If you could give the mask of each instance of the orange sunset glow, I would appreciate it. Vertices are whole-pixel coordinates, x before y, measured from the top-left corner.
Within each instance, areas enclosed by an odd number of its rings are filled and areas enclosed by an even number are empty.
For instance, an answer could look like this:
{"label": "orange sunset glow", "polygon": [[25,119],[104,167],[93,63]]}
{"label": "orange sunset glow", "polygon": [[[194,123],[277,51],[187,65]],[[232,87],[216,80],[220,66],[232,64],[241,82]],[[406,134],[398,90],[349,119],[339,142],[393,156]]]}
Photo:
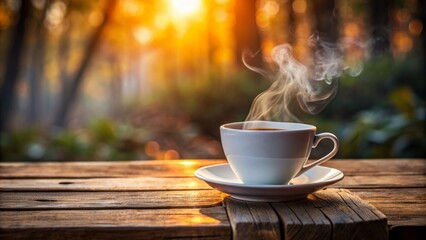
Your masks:
{"label": "orange sunset glow", "polygon": [[[417,0],[404,0],[397,4],[386,1],[355,1],[261,0],[252,1],[240,0],[106,0],[0,1],[0,69],[2,89],[1,96],[5,106],[0,118],[4,154],[18,160],[56,160],[62,158],[77,159],[148,159],[223,158],[218,128],[222,123],[245,120],[254,99],[275,81],[277,66],[270,53],[277,45],[288,44],[295,59],[310,70],[338,67],[341,72],[333,80],[338,88],[335,98],[317,115],[306,114],[298,105],[290,107],[300,121],[309,122],[332,132],[337,132],[344,145],[341,157],[418,156],[422,154],[417,145],[423,143],[423,135],[410,131],[423,122],[424,100],[424,35],[425,27],[419,11],[423,3]],[[329,66],[319,61],[327,47],[336,50],[335,65]],[[245,60],[248,66],[243,63],[243,53],[250,53]],[[262,75],[248,69],[261,69]]]}
{"label": "orange sunset glow", "polygon": [[168,2],[170,6],[170,10],[171,14],[175,14],[183,16],[187,16],[196,14],[203,6],[202,5],[202,0],[171,0]]}

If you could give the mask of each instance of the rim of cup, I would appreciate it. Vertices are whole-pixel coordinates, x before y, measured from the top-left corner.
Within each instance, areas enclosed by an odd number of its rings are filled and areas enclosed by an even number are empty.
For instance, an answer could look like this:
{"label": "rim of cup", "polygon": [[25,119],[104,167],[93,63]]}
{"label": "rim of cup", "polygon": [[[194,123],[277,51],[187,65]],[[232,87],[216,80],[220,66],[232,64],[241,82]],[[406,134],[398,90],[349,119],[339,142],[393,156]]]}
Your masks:
{"label": "rim of cup", "polygon": [[246,121],[227,123],[220,126],[220,129],[225,129],[229,131],[243,132],[260,132],[259,130],[253,129],[244,129],[242,128],[244,124],[250,123],[254,124],[258,123],[259,124],[270,124],[270,126],[257,126],[255,127],[262,128],[272,128],[275,130],[271,131],[260,131],[263,133],[271,132],[269,133],[278,132],[301,131],[306,131],[308,130],[315,131],[317,130],[316,126],[308,124],[303,123],[291,122],[267,121],[257,120],[253,120],[255,121]]}

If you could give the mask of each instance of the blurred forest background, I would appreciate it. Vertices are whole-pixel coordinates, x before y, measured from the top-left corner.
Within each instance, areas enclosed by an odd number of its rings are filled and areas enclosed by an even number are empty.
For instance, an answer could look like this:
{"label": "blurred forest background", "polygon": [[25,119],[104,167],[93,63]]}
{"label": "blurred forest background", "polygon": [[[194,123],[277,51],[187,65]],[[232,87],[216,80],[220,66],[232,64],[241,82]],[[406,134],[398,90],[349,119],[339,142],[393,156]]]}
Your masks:
{"label": "blurred forest background", "polygon": [[337,157],[352,158],[426,157],[425,112],[425,8],[423,0],[172,0],[0,0],[0,107],[1,161],[72,161],[199,158],[223,158],[218,127],[225,122],[245,120],[254,97],[270,86],[270,82],[245,67],[240,59],[245,48],[257,53],[250,61],[251,65],[267,67],[272,47],[289,42],[293,47],[295,56],[303,63],[312,53],[307,43],[311,35],[317,35],[330,42],[338,44],[346,39],[364,43],[346,49],[345,58],[364,61],[359,68],[340,77],[338,94],[323,111],[315,116],[303,115],[301,120],[318,126],[318,132],[331,131],[341,139],[341,148]]}

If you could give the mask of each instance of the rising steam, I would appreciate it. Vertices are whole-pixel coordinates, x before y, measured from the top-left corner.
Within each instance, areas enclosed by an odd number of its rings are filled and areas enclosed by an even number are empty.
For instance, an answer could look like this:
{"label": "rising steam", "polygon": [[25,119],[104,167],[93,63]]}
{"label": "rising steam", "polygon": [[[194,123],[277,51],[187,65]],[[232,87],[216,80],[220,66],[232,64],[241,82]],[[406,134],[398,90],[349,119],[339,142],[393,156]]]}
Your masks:
{"label": "rising steam", "polygon": [[292,53],[292,48],[289,44],[285,44],[277,46],[272,50],[271,58],[277,67],[276,71],[271,75],[267,76],[263,70],[246,65],[250,69],[258,72],[265,76],[272,78],[273,82],[269,88],[254,99],[252,106],[246,120],[266,120],[289,121],[300,121],[293,113],[292,107],[296,104],[306,113],[315,114],[319,113],[333,98],[336,94],[338,85],[337,80],[342,74],[344,70],[349,70],[349,73],[359,74],[362,69],[362,65],[357,64],[350,68],[345,64],[343,54],[344,48],[320,41],[318,38],[311,38],[310,43],[314,48],[314,53],[309,63],[305,65],[295,59]]}

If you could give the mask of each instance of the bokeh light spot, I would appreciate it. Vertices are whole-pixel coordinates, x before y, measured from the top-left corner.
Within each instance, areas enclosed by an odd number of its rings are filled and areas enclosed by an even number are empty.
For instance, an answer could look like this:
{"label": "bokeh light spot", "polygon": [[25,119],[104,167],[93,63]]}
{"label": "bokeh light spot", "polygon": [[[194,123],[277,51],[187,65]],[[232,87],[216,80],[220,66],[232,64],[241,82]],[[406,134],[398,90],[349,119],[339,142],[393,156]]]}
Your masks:
{"label": "bokeh light spot", "polygon": [[93,27],[98,27],[103,22],[104,18],[103,13],[99,11],[93,11],[89,16],[89,24]]}
{"label": "bokeh light spot", "polygon": [[186,16],[189,15],[193,14],[201,8],[201,1],[199,0],[170,0],[170,5],[172,9],[172,11],[178,15]]}
{"label": "bokeh light spot", "polygon": [[280,8],[279,4],[275,1],[274,0],[270,0],[266,2],[263,8],[266,13],[270,16],[272,17],[276,15],[279,12]]}
{"label": "bokeh light spot", "polygon": [[148,28],[144,27],[138,27],[140,28],[136,28],[133,32],[133,34],[137,41],[142,44],[146,44],[150,43],[153,37],[153,35],[151,31]]}
{"label": "bokeh light spot", "polygon": [[417,36],[419,36],[421,33],[423,29],[423,25],[421,21],[417,20],[412,20],[412,22],[411,20],[408,26],[409,30],[409,31],[412,35]]}
{"label": "bokeh light spot", "polygon": [[173,149],[169,149],[171,150],[167,150],[164,154],[164,160],[172,160],[179,159],[180,157],[179,153],[175,150]]}
{"label": "bokeh light spot", "polygon": [[146,143],[145,148],[145,153],[147,156],[154,157],[157,155],[160,150],[160,148],[159,144],[155,141],[150,141]]}
{"label": "bokeh light spot", "polygon": [[306,12],[307,4],[305,0],[298,0],[294,1],[292,5],[293,11],[300,14]]}

